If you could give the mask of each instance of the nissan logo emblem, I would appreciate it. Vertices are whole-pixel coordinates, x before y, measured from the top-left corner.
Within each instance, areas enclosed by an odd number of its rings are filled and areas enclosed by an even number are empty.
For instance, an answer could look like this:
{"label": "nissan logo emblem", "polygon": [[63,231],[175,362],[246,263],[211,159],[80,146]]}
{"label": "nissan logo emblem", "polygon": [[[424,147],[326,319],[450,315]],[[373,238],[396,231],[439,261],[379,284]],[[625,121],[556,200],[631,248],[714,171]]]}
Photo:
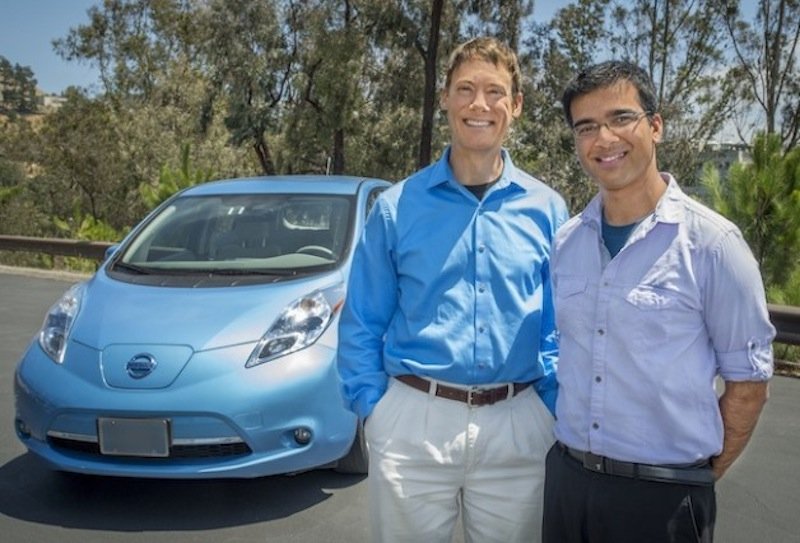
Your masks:
{"label": "nissan logo emblem", "polygon": [[126,364],[125,368],[130,377],[137,379],[143,378],[149,375],[156,368],[157,364],[155,359],[152,355],[145,353],[140,353],[131,358]]}

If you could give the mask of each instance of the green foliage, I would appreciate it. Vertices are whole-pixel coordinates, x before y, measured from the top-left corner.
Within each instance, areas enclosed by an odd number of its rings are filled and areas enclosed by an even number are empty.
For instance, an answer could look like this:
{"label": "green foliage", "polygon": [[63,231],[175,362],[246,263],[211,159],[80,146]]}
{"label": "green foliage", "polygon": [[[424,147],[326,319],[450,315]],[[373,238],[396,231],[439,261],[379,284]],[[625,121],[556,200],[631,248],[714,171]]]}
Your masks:
{"label": "green foliage", "polygon": [[786,282],[782,285],[772,285],[767,288],[767,297],[770,303],[793,306],[800,306],[800,261],[796,262],[792,272],[789,276]]}
{"label": "green foliage", "polygon": [[0,190],[5,191],[0,193],[0,202],[3,198],[2,194],[10,195],[14,189],[18,189],[24,180],[24,176],[19,165],[11,161],[0,158]]}
{"label": "green foliage", "polygon": [[0,206],[8,202],[12,199],[19,195],[22,190],[22,186],[14,186],[8,187],[0,186]]}
{"label": "green foliage", "polygon": [[64,238],[71,239],[93,241],[117,241],[121,240],[124,234],[108,224],[91,216],[83,216],[77,213],[76,216],[66,219],[55,217],[53,219],[55,226],[61,233]]}
{"label": "green foliage", "polygon": [[[54,217],[53,223],[64,238],[71,239],[93,241],[120,241],[125,234],[118,231],[108,224],[91,216],[81,216],[79,212],[75,216],[65,219]],[[95,271],[97,264],[94,260],[78,257],[62,257],[58,259],[60,266],[67,270],[79,272],[91,273]]]}
{"label": "green foliage", "polygon": [[139,191],[145,204],[149,208],[155,207],[180,190],[213,179],[214,175],[210,170],[196,169],[190,163],[190,145],[185,143],[181,150],[180,166],[176,169],[166,165],[162,167],[157,183],[153,184],[145,183],[140,184]]}
{"label": "green foliage", "polygon": [[10,61],[4,57],[0,55],[0,112],[11,114],[29,114],[37,111],[36,88],[36,80],[30,67],[17,64],[12,65]]}
{"label": "green foliage", "polygon": [[760,265],[767,285],[781,288],[787,284],[793,272],[797,269],[800,246],[800,147],[784,153],[779,136],[775,134],[759,134],[753,141],[753,164],[735,163],[724,180],[711,164],[704,167],[702,182],[708,192],[710,203],[715,209],[738,225]]}

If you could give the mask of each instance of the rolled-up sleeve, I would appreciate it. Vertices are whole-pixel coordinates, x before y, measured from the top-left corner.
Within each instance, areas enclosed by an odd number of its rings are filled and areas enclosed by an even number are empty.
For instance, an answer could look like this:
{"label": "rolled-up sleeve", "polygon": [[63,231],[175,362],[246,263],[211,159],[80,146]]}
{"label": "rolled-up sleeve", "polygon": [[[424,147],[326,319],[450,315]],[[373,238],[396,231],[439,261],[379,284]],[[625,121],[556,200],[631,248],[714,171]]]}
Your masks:
{"label": "rolled-up sleeve", "polygon": [[745,241],[736,229],[725,233],[709,256],[709,271],[706,275],[704,303],[705,320],[717,359],[720,375],[727,381],[765,381],[773,375],[772,342],[775,336],[775,330],[769,319],[762,278],[757,263]]}

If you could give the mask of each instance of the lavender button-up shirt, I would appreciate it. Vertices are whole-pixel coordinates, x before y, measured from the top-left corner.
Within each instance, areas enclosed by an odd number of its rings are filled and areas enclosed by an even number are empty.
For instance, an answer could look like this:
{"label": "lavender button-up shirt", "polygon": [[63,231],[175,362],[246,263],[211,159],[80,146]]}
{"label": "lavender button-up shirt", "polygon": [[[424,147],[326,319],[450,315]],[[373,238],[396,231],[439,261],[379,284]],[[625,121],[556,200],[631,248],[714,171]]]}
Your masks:
{"label": "lavender button-up shirt", "polygon": [[714,384],[717,374],[727,381],[764,380],[771,378],[773,368],[771,344],[775,331],[769,320],[762,281],[756,262],[736,225],[685,195],[670,174],[662,175],[668,187],[652,215],[637,226],[620,252],[612,260],[601,238],[602,203],[598,194],[582,213],[568,221],[557,233],[551,265],[560,342],[556,436],[565,445],[620,460],[654,464],[689,463],[718,454],[722,449],[723,427]]}

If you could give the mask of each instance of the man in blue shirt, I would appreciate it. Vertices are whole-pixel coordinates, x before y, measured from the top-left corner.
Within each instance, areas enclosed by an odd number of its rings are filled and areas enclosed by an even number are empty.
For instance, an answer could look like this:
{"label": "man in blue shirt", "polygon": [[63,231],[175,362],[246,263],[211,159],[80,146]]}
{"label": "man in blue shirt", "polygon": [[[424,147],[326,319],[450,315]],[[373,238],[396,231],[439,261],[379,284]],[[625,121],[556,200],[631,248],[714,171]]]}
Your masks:
{"label": "man in blue shirt", "polygon": [[354,257],[345,307],[341,318],[338,366],[347,405],[364,420],[370,459],[368,484],[372,530],[376,542],[449,543],[460,512],[468,542],[535,542],[540,531],[545,453],[552,443],[552,415],[556,396],[555,359],[557,352],[548,268],[550,247],[557,228],[568,218],[563,198],[538,180],[516,168],[502,145],[512,121],[521,114],[520,72],[515,53],[493,38],[477,38],[459,46],[451,56],[440,103],[448,118],[452,141],[441,159],[381,194],[372,211]]}
{"label": "man in blue shirt", "polygon": [[[771,343],[776,332],[769,321],[762,281],[756,262],[736,226],[683,193],[672,175],[658,171],[655,150],[664,130],[652,81],[644,70],[627,62],[611,61],[588,68],[569,84],[563,95],[564,112],[575,137],[576,153],[586,173],[599,185],[599,195],[557,233],[551,264],[560,346],[556,433],[557,442],[548,454],[543,538],[546,543],[712,542],[716,508],[714,483],[742,452],[756,424],[767,396],[767,381],[773,373]],[[725,391],[719,398],[713,386],[718,375],[725,381]]]}

